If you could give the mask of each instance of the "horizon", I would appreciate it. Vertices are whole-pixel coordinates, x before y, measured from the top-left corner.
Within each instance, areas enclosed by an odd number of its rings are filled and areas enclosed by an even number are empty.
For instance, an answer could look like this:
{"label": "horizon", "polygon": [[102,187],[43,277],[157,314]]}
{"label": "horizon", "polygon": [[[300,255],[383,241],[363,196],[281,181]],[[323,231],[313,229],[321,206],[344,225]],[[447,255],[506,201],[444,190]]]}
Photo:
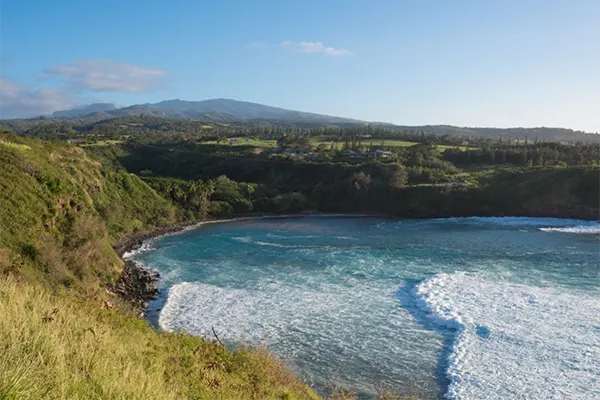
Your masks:
{"label": "horizon", "polygon": [[405,126],[446,125],[460,127],[531,128],[552,127],[592,133],[600,133],[600,120],[595,116],[600,108],[600,38],[596,29],[600,22],[600,3],[590,0],[571,3],[556,1],[505,2],[491,5],[468,0],[450,4],[438,0],[426,5],[383,0],[374,7],[356,2],[277,4],[262,0],[263,8],[237,0],[204,5],[189,1],[170,3],[168,10],[152,7],[166,4],[159,1],[118,3],[113,1],[79,3],[71,0],[60,0],[51,5],[40,1],[35,6],[3,2],[0,11],[0,119],[31,118],[95,103],[113,103],[125,107],[175,99],[209,100],[229,99],[318,114]]}
{"label": "horizon", "polygon": [[[396,124],[384,121],[373,121],[357,120],[358,122],[391,124],[395,126],[404,127],[410,127],[443,126],[447,126],[459,128],[484,129],[502,129],[506,130],[515,129],[562,129],[571,130],[575,132],[582,132],[586,134],[600,134],[600,132],[585,131],[574,129],[568,127],[552,126],[476,126],[472,125],[468,126],[463,126],[440,123],[441,124],[428,124],[416,125]],[[111,102],[93,102],[93,103],[77,105],[70,109],[66,110],[55,110],[58,111],[66,111],[75,110],[89,106],[99,104],[106,104],[115,106],[117,109],[121,109],[131,107],[138,105],[154,104],[156,103],[121,105]],[[244,100],[221,98],[212,98],[200,100],[187,100],[176,98],[171,99],[160,100],[162,101],[173,101],[194,102],[198,102],[216,100],[227,100],[254,104],[258,104],[264,106],[276,108],[281,108],[272,105],[249,102]],[[34,117],[29,117],[32,119],[43,117],[47,118],[48,117],[53,118],[52,114],[42,115]],[[326,116],[353,119],[352,117],[344,116],[320,114]],[[301,110],[288,110],[291,111],[296,111],[306,113],[312,113],[311,111]],[[0,118],[0,120],[22,119],[24,118]],[[58,118],[71,118],[69,117],[55,117]]]}

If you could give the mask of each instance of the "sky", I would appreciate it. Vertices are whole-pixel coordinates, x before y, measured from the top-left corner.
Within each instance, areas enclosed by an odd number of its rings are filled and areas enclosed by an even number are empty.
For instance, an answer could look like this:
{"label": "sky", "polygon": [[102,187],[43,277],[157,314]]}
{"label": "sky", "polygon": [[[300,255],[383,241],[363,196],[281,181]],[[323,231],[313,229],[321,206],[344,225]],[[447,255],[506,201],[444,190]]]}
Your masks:
{"label": "sky", "polygon": [[0,5],[0,118],[31,117],[94,102],[109,102],[124,106],[172,99],[193,100],[229,98],[302,111],[406,125],[443,124],[479,127],[562,127],[600,133],[600,0],[420,0],[311,0],[295,1],[103,0],[1,0]]}

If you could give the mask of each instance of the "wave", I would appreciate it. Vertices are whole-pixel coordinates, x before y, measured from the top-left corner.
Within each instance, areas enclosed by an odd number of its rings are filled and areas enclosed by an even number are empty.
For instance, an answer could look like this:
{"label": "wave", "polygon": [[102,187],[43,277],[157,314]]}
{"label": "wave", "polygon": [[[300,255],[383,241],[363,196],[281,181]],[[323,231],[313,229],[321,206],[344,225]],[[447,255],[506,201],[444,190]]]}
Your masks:
{"label": "wave", "polygon": [[573,219],[549,218],[527,217],[450,217],[448,218],[439,218],[416,220],[404,220],[382,221],[373,226],[378,229],[384,229],[389,227],[400,228],[404,227],[409,228],[415,225],[429,225],[439,223],[454,223],[464,225],[486,226],[484,225],[507,227],[523,228],[536,227],[572,227],[581,225],[586,226],[590,225],[594,226],[599,224],[594,221],[589,221]]}
{"label": "wave", "polygon": [[268,242],[260,241],[255,240],[250,237],[233,237],[234,240],[244,243],[257,245],[260,246],[264,246],[281,248],[294,249],[302,249],[317,248],[322,246],[310,245],[288,245],[277,243]]}
{"label": "wave", "polygon": [[539,228],[540,231],[549,232],[575,233],[578,234],[600,234],[600,224],[594,223],[596,224],[582,225],[571,227],[549,227]]}
{"label": "wave", "polygon": [[452,328],[456,333],[448,359],[447,376],[450,382],[445,398],[450,399],[563,398],[594,399],[600,398],[600,385],[597,380],[600,375],[600,303],[596,294],[584,292],[567,292],[563,289],[534,287],[495,279],[487,279],[462,273],[438,274],[420,283],[415,290],[419,306],[443,329]]}
{"label": "wave", "polygon": [[[466,217],[462,218],[444,218],[432,219],[432,221],[449,222],[466,223],[486,225],[486,224],[499,226],[530,227],[544,226],[561,227],[565,227],[589,223],[588,221],[572,219],[550,218],[517,217],[516,217]],[[594,221],[590,223],[596,224]]]}
{"label": "wave", "polygon": [[126,260],[135,258],[135,256],[141,253],[153,250],[155,250],[152,246],[153,243],[155,239],[154,238],[144,241],[142,244],[139,248],[129,251],[123,253],[121,258]]}
{"label": "wave", "polygon": [[[293,367],[302,366],[303,377],[311,382],[333,381],[343,386],[375,394],[376,388],[373,383],[408,390],[407,384],[430,372],[430,366],[435,364],[437,349],[441,344],[435,332],[423,331],[410,317],[408,311],[400,308],[394,295],[397,290],[397,284],[353,279],[343,284],[327,283],[322,276],[310,278],[306,284],[299,285],[286,277],[271,277],[253,282],[241,287],[224,287],[198,282],[183,282],[170,288],[166,302],[159,316],[159,326],[166,331],[185,331],[208,338],[214,338],[212,331],[213,326],[221,339],[228,342],[264,346]],[[335,365],[335,371],[323,367]],[[398,331],[406,331],[405,335],[399,336]]]}

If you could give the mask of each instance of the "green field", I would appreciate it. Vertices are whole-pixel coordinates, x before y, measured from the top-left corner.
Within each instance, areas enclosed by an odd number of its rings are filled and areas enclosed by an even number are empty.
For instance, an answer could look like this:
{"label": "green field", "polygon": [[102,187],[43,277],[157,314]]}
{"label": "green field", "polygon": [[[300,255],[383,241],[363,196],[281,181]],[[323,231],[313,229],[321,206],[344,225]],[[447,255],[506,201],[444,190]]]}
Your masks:
{"label": "green field", "polygon": [[[215,140],[200,142],[203,144],[214,144],[237,146],[244,146],[270,148],[276,147],[276,140],[266,140],[253,138],[237,137],[222,140],[219,142]],[[383,140],[384,147],[411,147],[420,143],[393,139]],[[328,149],[332,142],[329,138],[323,137],[315,137],[310,140],[314,148],[321,144],[326,144]],[[468,146],[437,145],[437,148],[441,151],[452,148],[458,148],[463,151],[468,149]],[[382,142],[381,139],[374,139],[372,140],[365,140],[360,143],[366,146],[373,144],[373,146],[380,146]],[[338,150],[342,149],[344,142],[339,141],[334,143]]]}
{"label": "green field", "polygon": [[81,147],[98,146],[108,146],[123,143],[123,140],[101,140],[96,142],[85,144],[86,143],[78,145]]}
{"label": "green field", "polygon": [[[383,141],[383,147],[411,147],[420,143],[407,141],[392,139],[388,139]],[[315,138],[312,140],[314,147],[324,143],[329,146],[332,142],[332,141],[325,138]],[[457,146],[441,145],[437,145],[437,148],[442,152],[447,149],[452,148],[458,148],[464,151],[468,149],[468,146]],[[365,140],[361,142],[364,145],[370,145],[371,143],[375,146],[381,146],[382,140],[380,139],[375,139],[371,140]],[[344,144],[343,142],[336,142],[337,149],[341,149]]]}
{"label": "green field", "polygon": [[252,138],[248,138],[248,140],[244,137],[236,137],[234,138],[229,138],[224,141],[219,142],[215,140],[209,141],[201,141],[202,144],[214,144],[238,146],[266,147],[276,147],[276,140],[265,140]]}

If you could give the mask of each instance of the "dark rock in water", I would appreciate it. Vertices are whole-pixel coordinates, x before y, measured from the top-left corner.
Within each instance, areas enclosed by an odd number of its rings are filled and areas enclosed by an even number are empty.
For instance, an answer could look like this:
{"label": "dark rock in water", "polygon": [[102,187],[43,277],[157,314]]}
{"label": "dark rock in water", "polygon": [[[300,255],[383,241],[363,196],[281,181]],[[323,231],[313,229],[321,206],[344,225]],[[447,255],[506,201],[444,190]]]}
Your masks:
{"label": "dark rock in water", "polygon": [[109,289],[133,305],[138,310],[143,313],[147,307],[149,301],[157,298],[160,292],[158,288],[159,275],[157,272],[149,270],[142,265],[129,260],[126,260],[123,269],[120,275],[117,282],[114,286],[110,285]]}
{"label": "dark rock in water", "polygon": [[490,337],[491,333],[490,329],[486,326],[482,326],[478,325],[476,327],[476,333],[479,337],[483,339],[487,339]]}

